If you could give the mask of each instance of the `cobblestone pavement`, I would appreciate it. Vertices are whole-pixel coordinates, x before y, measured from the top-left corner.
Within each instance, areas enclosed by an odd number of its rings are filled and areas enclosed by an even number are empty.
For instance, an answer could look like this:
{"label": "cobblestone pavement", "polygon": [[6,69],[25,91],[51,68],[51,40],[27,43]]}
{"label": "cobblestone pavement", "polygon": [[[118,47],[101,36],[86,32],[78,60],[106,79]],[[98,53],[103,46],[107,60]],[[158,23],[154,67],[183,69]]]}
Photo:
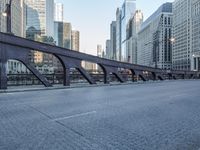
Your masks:
{"label": "cobblestone pavement", "polygon": [[80,88],[44,91],[23,92],[15,93],[0,94],[0,150],[199,150],[200,146],[200,81],[190,80],[192,81],[169,81],[158,83],[152,83],[136,85],[127,85],[107,87],[100,87]]}

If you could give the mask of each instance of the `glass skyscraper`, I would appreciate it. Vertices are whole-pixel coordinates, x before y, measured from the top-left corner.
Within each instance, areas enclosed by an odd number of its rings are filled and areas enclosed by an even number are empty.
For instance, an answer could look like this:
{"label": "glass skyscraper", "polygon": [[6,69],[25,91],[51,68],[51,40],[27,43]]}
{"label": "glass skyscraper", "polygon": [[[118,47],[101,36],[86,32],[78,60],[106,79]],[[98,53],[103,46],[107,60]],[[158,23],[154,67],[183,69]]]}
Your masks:
{"label": "glass skyscraper", "polygon": [[127,28],[126,28],[129,21],[133,16],[135,14],[136,8],[136,0],[125,0],[122,6],[121,15],[121,61],[123,61],[127,62],[128,60],[128,53],[126,47],[126,42],[127,38],[126,31]]}
{"label": "glass skyscraper", "polygon": [[69,49],[73,48],[72,47],[71,45],[72,41],[71,43],[72,32],[72,28],[71,23],[63,22],[54,22],[54,39],[56,43],[57,46],[63,47]]}
{"label": "glass skyscraper", "polygon": [[53,37],[54,23],[54,0],[25,0],[26,6],[27,7],[26,10],[27,22],[26,27],[27,31],[30,27],[34,27],[36,30],[40,31],[42,36],[49,36]]}

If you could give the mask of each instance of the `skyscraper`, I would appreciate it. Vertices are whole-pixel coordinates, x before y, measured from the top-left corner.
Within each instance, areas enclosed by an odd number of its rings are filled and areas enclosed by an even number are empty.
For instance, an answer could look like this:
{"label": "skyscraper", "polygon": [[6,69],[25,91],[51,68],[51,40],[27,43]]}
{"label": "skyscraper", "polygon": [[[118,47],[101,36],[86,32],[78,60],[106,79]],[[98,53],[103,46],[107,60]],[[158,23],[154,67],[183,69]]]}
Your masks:
{"label": "skyscraper", "polygon": [[192,46],[192,24],[191,15],[192,17],[191,8],[191,4],[192,0],[175,0],[173,3],[173,35],[175,39],[175,43],[173,45],[173,69],[180,70],[190,70],[191,68],[191,60],[192,54],[191,56]]}
{"label": "skyscraper", "polygon": [[126,46],[126,42],[127,38],[126,31],[127,28],[126,28],[129,21],[134,14],[136,10],[136,6],[135,1],[137,0],[125,0],[122,6],[121,15],[121,61],[123,61],[127,62],[128,60],[128,54]]}
{"label": "skyscraper", "polygon": [[72,50],[79,51],[80,51],[80,32],[76,30],[72,30],[72,34],[71,37],[72,35],[71,40],[72,42],[71,47],[72,45]]}
{"label": "skyscraper", "polygon": [[97,55],[98,57],[102,57],[103,52],[102,45],[97,45]]}
{"label": "skyscraper", "polygon": [[54,39],[56,43],[56,45],[62,47],[66,48],[71,49],[71,40],[72,36],[71,23],[63,22],[54,22]]}
{"label": "skyscraper", "polygon": [[138,32],[140,31],[142,23],[143,23],[143,12],[142,14],[141,10],[137,10],[134,15],[129,21],[128,25],[127,26],[127,46],[126,46],[128,54],[128,58],[130,63],[137,64],[137,48]]}
{"label": "skyscraper", "polygon": [[59,22],[63,22],[63,17],[64,19],[63,14],[63,4],[61,3],[55,3],[54,6],[54,21]]}
{"label": "skyscraper", "polygon": [[112,58],[111,45],[111,40],[106,40],[106,57],[107,59],[111,59]]}
{"label": "skyscraper", "polygon": [[167,69],[171,69],[172,65],[172,45],[171,41],[172,35],[172,15],[173,17],[172,10],[172,3],[166,3],[159,7],[157,11],[152,14],[142,25],[141,29],[138,34],[138,44],[137,59],[137,63],[141,65],[149,66],[157,68]]}
{"label": "skyscraper", "polygon": [[30,27],[34,27],[37,30],[41,32],[41,36],[49,36],[53,37],[54,23],[54,0],[25,0],[26,7],[27,25],[26,27],[27,31]]}
{"label": "skyscraper", "polygon": [[64,22],[64,31],[63,31],[65,36],[64,45],[65,48],[72,49],[72,44],[71,40],[72,36],[72,28],[71,23]]}
{"label": "skyscraper", "polygon": [[117,8],[116,15],[116,60],[121,61],[121,13],[122,13],[120,8]]}
{"label": "skyscraper", "polygon": [[110,26],[110,38],[111,44],[110,42],[111,55],[110,53],[111,57],[110,59],[116,60],[116,21],[112,21],[111,25]]}
{"label": "skyscraper", "polygon": [[[25,23],[24,4],[23,0],[16,0],[18,1],[13,0],[12,2],[11,9],[11,29],[12,33],[16,35],[17,36],[24,37],[25,35]],[[5,16],[1,14],[0,17],[0,32],[7,32],[6,16]],[[6,11],[6,4],[9,4],[9,0],[0,0],[0,12],[2,13]]]}
{"label": "skyscraper", "polygon": [[192,4],[192,52],[191,65],[191,69],[194,70],[198,70],[199,72],[200,68],[200,1],[198,0],[193,0],[191,6]]}

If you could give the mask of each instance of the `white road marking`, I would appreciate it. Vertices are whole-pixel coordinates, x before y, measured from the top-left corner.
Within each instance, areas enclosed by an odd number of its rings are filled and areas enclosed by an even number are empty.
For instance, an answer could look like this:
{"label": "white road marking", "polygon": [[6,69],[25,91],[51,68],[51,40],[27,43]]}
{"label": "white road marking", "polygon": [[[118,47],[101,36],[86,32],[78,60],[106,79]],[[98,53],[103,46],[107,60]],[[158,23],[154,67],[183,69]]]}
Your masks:
{"label": "white road marking", "polygon": [[73,115],[60,118],[53,119],[52,121],[59,121],[69,119],[78,117],[85,116],[93,114],[94,114],[98,113],[96,111],[92,111],[90,112],[82,113]]}

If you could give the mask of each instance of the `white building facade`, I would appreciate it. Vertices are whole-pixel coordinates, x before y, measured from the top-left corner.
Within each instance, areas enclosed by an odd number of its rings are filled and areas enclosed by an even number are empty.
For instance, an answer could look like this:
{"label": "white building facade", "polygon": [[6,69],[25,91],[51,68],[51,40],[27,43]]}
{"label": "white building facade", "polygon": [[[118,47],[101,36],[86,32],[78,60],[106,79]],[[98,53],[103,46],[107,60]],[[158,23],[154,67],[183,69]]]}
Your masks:
{"label": "white building facade", "polygon": [[63,22],[64,18],[64,14],[62,13],[64,13],[63,8],[63,4],[61,3],[55,3],[54,6],[54,21],[59,22]]}
{"label": "white building facade", "polygon": [[157,68],[166,69],[171,69],[172,67],[172,45],[171,41],[172,37],[172,15],[173,17],[172,10],[172,3],[166,3],[159,7],[157,11],[153,14],[143,23],[140,31],[138,34],[138,43],[137,58],[137,62],[138,64]]}
{"label": "white building facade", "polygon": [[175,42],[173,45],[173,69],[178,70],[190,70],[191,68],[191,60],[192,54],[191,56],[192,46],[192,24],[191,5],[191,1],[194,1],[192,0],[175,0],[173,3],[173,37],[175,38]]}
{"label": "white building facade", "polygon": [[198,0],[193,0],[191,5],[192,7],[192,51],[191,66],[191,70],[198,71],[200,70],[200,1]]}

